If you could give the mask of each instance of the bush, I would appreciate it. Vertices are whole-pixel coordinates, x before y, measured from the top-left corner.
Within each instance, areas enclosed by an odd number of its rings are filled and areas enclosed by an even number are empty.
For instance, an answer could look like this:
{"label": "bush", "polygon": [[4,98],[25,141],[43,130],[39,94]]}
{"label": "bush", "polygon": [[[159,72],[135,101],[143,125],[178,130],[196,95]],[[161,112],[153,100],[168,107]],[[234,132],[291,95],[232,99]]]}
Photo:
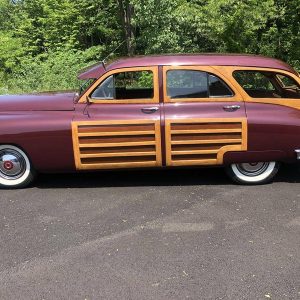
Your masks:
{"label": "bush", "polygon": [[13,93],[23,93],[60,90],[68,90],[78,88],[79,82],[77,78],[79,70],[90,64],[95,63],[97,58],[101,52],[101,47],[93,47],[85,51],[66,50],[40,55],[34,58],[23,58],[20,64],[15,67],[13,72],[8,74],[0,73],[0,94]]}

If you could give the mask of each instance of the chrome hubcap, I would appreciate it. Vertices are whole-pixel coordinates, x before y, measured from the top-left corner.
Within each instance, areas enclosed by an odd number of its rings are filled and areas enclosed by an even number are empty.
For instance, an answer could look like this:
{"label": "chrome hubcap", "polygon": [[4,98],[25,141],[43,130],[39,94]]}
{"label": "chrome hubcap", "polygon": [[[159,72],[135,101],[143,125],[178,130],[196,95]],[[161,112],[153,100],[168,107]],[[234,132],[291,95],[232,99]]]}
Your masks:
{"label": "chrome hubcap", "polygon": [[0,151],[0,177],[7,179],[11,179],[12,180],[20,178],[24,173],[26,169],[26,164],[25,160],[22,155],[18,152],[14,150],[10,149],[4,149]]}
{"label": "chrome hubcap", "polygon": [[266,170],[268,168],[269,164],[268,162],[257,162],[255,163],[244,163],[238,164],[236,165],[238,170],[244,175],[249,176],[257,176],[263,174]]}

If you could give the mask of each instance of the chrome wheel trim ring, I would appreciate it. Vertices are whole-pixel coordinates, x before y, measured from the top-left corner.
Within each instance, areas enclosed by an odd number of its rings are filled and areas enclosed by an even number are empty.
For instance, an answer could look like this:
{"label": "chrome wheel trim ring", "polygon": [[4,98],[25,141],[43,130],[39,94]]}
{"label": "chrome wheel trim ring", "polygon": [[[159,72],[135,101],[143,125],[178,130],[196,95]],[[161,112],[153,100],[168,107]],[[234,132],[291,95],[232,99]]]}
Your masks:
{"label": "chrome wheel trim ring", "polygon": [[21,173],[14,177],[8,176],[4,176],[2,172],[0,170],[0,185],[7,186],[16,186],[20,184],[21,184],[27,180],[31,173],[31,165],[29,160],[27,156],[22,150],[15,146],[11,145],[0,145],[0,152],[1,154],[3,150],[8,151],[16,151],[21,158],[22,156],[23,163],[24,163],[21,168]]}
{"label": "chrome wheel trim ring", "polygon": [[252,177],[260,175],[264,173],[267,169],[270,163],[268,162],[258,162],[254,163],[241,163],[236,165],[236,166],[240,173],[241,173],[246,176],[250,176]]}
{"label": "chrome wheel trim ring", "polygon": [[4,149],[0,151],[0,176],[3,178],[10,180],[14,180],[20,178],[24,173],[26,169],[26,164],[25,160],[22,155],[18,152],[12,149]]}

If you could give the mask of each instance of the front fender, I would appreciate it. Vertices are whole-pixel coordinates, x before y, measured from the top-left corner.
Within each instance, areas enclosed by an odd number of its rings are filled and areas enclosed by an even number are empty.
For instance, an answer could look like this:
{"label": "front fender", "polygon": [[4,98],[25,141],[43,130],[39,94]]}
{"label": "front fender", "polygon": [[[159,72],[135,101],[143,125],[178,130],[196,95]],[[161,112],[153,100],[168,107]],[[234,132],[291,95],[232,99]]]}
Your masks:
{"label": "front fender", "polygon": [[0,114],[0,144],[9,144],[17,146],[27,153],[35,169],[40,172],[75,171],[75,167],[73,151],[71,128],[71,121],[74,113],[70,111],[46,111],[44,112],[9,112]]}

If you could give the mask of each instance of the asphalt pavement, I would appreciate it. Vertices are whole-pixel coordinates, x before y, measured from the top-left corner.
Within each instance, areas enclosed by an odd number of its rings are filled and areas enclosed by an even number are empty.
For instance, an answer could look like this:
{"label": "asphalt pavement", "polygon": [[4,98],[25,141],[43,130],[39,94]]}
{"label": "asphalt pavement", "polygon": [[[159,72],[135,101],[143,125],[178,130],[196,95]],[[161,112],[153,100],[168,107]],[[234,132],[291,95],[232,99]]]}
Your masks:
{"label": "asphalt pavement", "polygon": [[0,299],[125,299],[227,299],[231,300],[250,299],[300,299],[300,169],[296,166],[284,166],[273,184],[258,186],[242,186],[232,184],[221,169],[202,169],[182,170],[105,172],[82,174],[41,175],[34,185],[25,190],[0,190]]}

